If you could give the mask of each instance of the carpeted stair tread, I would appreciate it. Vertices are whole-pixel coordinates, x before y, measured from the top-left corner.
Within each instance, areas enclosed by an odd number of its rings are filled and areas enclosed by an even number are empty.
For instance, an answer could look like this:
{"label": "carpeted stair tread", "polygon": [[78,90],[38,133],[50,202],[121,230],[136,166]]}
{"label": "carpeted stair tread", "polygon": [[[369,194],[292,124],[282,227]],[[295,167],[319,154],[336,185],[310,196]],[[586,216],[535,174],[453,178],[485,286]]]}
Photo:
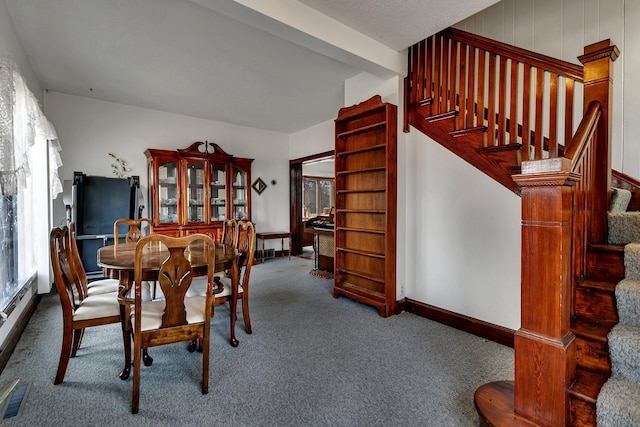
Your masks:
{"label": "carpeted stair tread", "polygon": [[615,290],[619,319],[620,323],[623,323],[635,326],[640,327],[640,280],[626,279],[620,281]]}
{"label": "carpeted stair tread", "polygon": [[598,427],[635,427],[640,426],[640,385],[621,378],[611,377],[603,386],[600,392],[596,406],[597,418],[597,423]]}
{"label": "carpeted stair tread", "polygon": [[630,243],[624,246],[624,256],[625,278],[635,280],[640,280],[640,243]]}
{"label": "carpeted stair tread", "polygon": [[620,323],[611,330],[608,337],[612,370],[612,376],[620,377],[640,384],[640,327]]}
{"label": "carpeted stair tread", "polygon": [[640,242],[640,212],[632,211],[634,212],[607,212],[607,222],[608,228],[607,241],[611,244],[625,244],[633,242]]}
{"label": "carpeted stair tread", "polygon": [[593,320],[583,316],[577,316],[572,320],[571,327],[572,331],[576,336],[593,341],[602,342],[607,342],[607,334],[611,331],[615,324],[614,322],[602,321],[593,321]]}
{"label": "carpeted stair tread", "polygon": [[582,400],[591,404],[595,404],[600,391],[603,385],[607,380],[607,376],[603,374],[593,372],[582,369],[577,369],[574,383],[568,393],[573,397]]}

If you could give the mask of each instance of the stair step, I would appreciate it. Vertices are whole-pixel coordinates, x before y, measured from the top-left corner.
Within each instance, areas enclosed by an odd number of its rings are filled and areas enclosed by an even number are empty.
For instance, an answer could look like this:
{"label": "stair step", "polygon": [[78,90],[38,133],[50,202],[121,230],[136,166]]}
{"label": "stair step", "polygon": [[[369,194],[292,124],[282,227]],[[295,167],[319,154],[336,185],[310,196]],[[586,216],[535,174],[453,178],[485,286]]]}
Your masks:
{"label": "stair step", "polygon": [[596,401],[602,387],[609,376],[591,372],[583,369],[577,369],[574,382],[568,392],[570,399],[570,409],[571,427],[596,426]]}
{"label": "stair step", "polygon": [[569,391],[569,395],[572,397],[595,405],[597,397],[603,385],[607,380],[608,376],[598,373],[592,372],[582,369],[577,369],[574,382]]}
{"label": "stair step", "polygon": [[509,169],[520,166],[521,162],[521,144],[517,143],[507,145],[487,147],[479,149],[479,152],[492,158],[505,168]]}
{"label": "stair step", "polygon": [[619,324],[614,327],[609,335],[609,343],[612,367],[612,372],[615,376],[623,378],[640,384],[640,327],[624,324]]}
{"label": "stair step", "polygon": [[608,376],[611,371],[611,362],[609,354],[609,348],[607,336],[613,327],[615,323],[596,321],[579,316],[572,320],[571,330],[576,337],[576,362],[578,367],[603,374]]}
{"label": "stair step", "polygon": [[583,288],[597,290],[601,291],[614,293],[617,285],[620,281],[613,279],[614,280],[603,278],[597,279],[593,279],[589,278],[584,280],[577,285]]}
{"label": "stair step", "polygon": [[640,280],[624,279],[616,287],[616,298],[619,320],[620,322],[640,327]]}
{"label": "stair step", "polygon": [[579,286],[575,288],[574,297],[574,310],[577,315],[595,319],[617,323],[618,317],[616,306],[616,302],[614,293],[608,290],[603,290]]}
{"label": "stair step", "polygon": [[587,253],[587,276],[596,279],[601,279],[605,278],[616,281],[622,280],[625,276],[624,259],[624,245],[596,244],[590,244]]}
{"label": "stair step", "polygon": [[476,149],[482,149],[484,141],[484,134],[486,133],[487,127],[485,126],[479,126],[481,127],[466,128],[449,132],[452,137],[459,139],[466,144]]}
{"label": "stair step", "polygon": [[640,384],[617,377],[611,377],[601,389],[597,402],[597,416],[598,424],[612,426],[636,426],[640,425],[640,398]]}
{"label": "stair step", "polygon": [[578,316],[572,320],[571,329],[576,336],[582,338],[607,343],[607,335],[615,325],[615,322],[605,321],[596,321],[582,316]]}

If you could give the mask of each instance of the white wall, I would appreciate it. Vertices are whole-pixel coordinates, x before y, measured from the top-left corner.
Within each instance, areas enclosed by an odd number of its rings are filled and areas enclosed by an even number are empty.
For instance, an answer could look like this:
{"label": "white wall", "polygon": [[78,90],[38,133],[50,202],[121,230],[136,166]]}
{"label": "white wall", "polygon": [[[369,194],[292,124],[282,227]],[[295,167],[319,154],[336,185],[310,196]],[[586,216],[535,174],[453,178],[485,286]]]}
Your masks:
{"label": "white wall", "polygon": [[610,38],[622,52],[614,65],[614,94],[612,139],[612,167],[640,180],[640,123],[635,116],[640,107],[640,90],[637,83],[640,78],[640,33],[640,3],[636,0],[503,0],[493,6],[457,24],[457,28],[578,64],[577,57],[582,54],[586,45]]}
{"label": "white wall", "polygon": [[[227,153],[240,157],[254,158],[251,173],[252,182],[260,177],[268,186],[261,195],[252,190],[252,219],[260,231],[285,230],[289,229],[289,208],[288,135],[135,107],[53,92],[47,92],[44,97],[45,113],[56,128],[62,148],[63,165],[60,171],[61,179],[72,179],[73,171],[80,171],[88,175],[113,176],[111,168],[112,159],[107,153],[112,152],[125,159],[131,168],[130,175],[139,175],[146,205],[148,207],[147,182],[147,166],[144,152],[148,147],[173,150],[187,147],[194,142],[207,140],[216,143]],[[55,201],[54,222],[61,222],[65,218],[61,195]],[[271,184],[272,179],[276,181],[276,185]]]}
{"label": "white wall", "polygon": [[[405,297],[454,312],[513,329],[520,327],[520,198],[443,148],[415,129],[408,134],[402,133],[402,78],[384,80],[363,72],[345,82],[345,107],[357,104],[379,93],[383,100],[398,105],[398,168],[397,299]],[[290,139],[292,159],[333,149],[334,139],[333,120],[291,135]]]}

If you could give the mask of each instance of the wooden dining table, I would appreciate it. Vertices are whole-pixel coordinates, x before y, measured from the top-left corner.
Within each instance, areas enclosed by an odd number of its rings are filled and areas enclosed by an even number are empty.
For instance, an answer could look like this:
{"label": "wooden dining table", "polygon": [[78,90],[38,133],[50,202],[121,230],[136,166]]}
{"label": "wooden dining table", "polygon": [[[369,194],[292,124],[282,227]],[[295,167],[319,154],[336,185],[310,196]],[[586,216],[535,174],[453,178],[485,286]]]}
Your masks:
{"label": "wooden dining table", "polygon": [[[125,355],[125,366],[119,377],[123,380],[129,378],[131,367],[131,334],[128,308],[133,302],[132,298],[122,297],[130,292],[134,279],[134,258],[136,243],[119,243],[119,244],[100,247],[97,253],[97,265],[102,268],[107,276],[119,279],[120,286],[119,299],[121,304],[120,313]],[[230,306],[231,313],[236,313],[239,278],[239,268],[238,263],[239,253],[235,248],[215,242],[215,272],[230,271],[232,287]],[[146,245],[142,257],[144,280],[155,281],[162,264],[169,254],[168,250],[158,242]],[[201,240],[189,246],[186,250],[185,256],[191,263],[195,275],[206,275],[206,257],[204,253],[204,244]],[[236,316],[230,315],[230,344],[235,347],[239,344],[235,336],[235,324]],[[147,354],[145,349],[144,364],[150,365],[153,359]]]}

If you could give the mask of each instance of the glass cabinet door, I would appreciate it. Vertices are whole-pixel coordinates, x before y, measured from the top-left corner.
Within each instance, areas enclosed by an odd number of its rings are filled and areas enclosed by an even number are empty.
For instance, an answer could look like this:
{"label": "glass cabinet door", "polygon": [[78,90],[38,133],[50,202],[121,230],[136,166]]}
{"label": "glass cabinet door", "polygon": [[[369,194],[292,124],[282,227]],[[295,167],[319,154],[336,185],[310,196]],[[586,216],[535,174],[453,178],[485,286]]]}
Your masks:
{"label": "glass cabinet door", "polygon": [[187,222],[205,222],[205,197],[206,199],[205,188],[204,163],[200,162],[190,162],[188,161],[186,165],[186,180],[187,198],[186,202],[187,208]]}
{"label": "glass cabinet door", "polygon": [[178,198],[179,194],[178,190],[177,163],[175,160],[161,164],[158,168],[158,187],[159,209],[159,223],[178,223]]}
{"label": "glass cabinet door", "polygon": [[246,171],[238,167],[234,166],[233,169],[232,194],[233,198],[233,217],[237,220],[241,220],[248,219],[248,203],[247,194],[248,190],[247,175]]}
{"label": "glass cabinet door", "polygon": [[210,164],[210,188],[211,200],[210,198],[211,208],[210,210],[211,214],[210,221],[222,221],[226,219],[226,176],[225,165]]}

